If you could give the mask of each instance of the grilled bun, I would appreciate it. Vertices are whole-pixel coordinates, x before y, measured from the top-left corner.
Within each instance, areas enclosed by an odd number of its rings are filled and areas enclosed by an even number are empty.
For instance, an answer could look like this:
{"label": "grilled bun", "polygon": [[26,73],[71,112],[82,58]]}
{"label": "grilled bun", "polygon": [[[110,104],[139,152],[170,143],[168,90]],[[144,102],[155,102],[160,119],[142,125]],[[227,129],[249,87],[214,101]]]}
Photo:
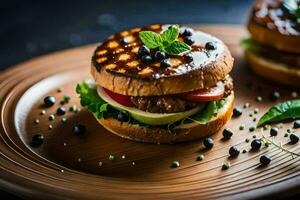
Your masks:
{"label": "grilled bun", "polygon": [[[248,22],[247,26],[252,38],[258,42],[267,45],[276,49],[280,51],[294,53],[300,53],[300,40],[299,23],[295,22],[299,28],[294,28],[291,22],[292,20],[288,18],[284,15],[284,10],[282,7],[282,1],[276,0],[257,0],[252,9]],[[282,13],[278,12],[278,9],[282,11]]]}
{"label": "grilled bun", "polygon": [[276,62],[270,59],[266,58],[262,56],[261,55],[249,50],[246,50],[245,55],[252,70],[258,74],[259,75],[269,80],[283,84],[292,86],[296,87],[300,87],[300,68],[289,66],[285,64]]}
{"label": "grilled bun", "polygon": [[176,129],[175,133],[158,127],[148,128],[136,126],[121,122],[113,118],[105,118],[97,119],[99,123],[111,132],[121,137],[132,140],[141,142],[154,143],[173,143],[186,141],[190,141],[211,135],[219,131],[227,122],[231,118],[234,102],[234,96],[233,91],[228,98],[228,100],[224,106],[220,110],[217,116],[213,117],[208,123],[202,125],[198,124],[190,128],[180,129]]}
{"label": "grilled bun", "polygon": [[270,29],[264,26],[259,25],[252,20],[251,19],[248,23],[247,27],[253,39],[258,42],[272,47],[278,50],[286,52],[295,53],[300,53],[300,36],[295,36],[282,34],[275,29]]}
{"label": "grilled bun", "polygon": [[[214,86],[218,81],[223,80],[233,67],[233,59],[228,49],[224,43],[218,39],[208,34],[198,31],[194,31],[192,37],[195,42],[192,46],[192,50],[186,54],[193,56],[193,62],[188,62],[183,56],[169,55],[168,59],[172,62],[170,67],[161,67],[159,61],[155,61],[149,64],[143,64],[138,54],[139,47],[143,45],[138,36],[139,31],[144,30],[154,31],[160,33],[168,27],[167,25],[153,25],[148,27],[132,29],[112,36],[95,50],[91,66],[91,74],[98,85],[116,93],[131,96],[157,96],[187,92]],[[217,47],[213,50],[209,50],[204,47],[207,42],[211,42]],[[130,41],[126,44],[121,42],[125,37]],[[183,40],[183,37],[179,37],[178,40]]]}

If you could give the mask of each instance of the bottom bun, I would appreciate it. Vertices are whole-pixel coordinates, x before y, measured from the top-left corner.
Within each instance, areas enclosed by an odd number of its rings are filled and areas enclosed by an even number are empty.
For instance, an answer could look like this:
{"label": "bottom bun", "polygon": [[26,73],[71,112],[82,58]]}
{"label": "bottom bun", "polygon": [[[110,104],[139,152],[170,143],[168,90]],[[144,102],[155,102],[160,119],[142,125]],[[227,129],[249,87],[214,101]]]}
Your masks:
{"label": "bottom bun", "polygon": [[248,50],[245,53],[246,58],[248,61],[250,66],[254,72],[263,77],[269,80],[279,83],[291,86],[300,87],[300,69],[295,67],[291,67],[283,63],[281,63],[265,58],[262,56],[258,54]]}
{"label": "bottom bun", "polygon": [[177,129],[173,132],[160,128],[148,128],[136,126],[121,122],[113,118],[99,119],[99,123],[111,132],[121,137],[132,140],[141,142],[154,143],[171,143],[196,140],[203,137],[211,135],[219,131],[227,122],[231,118],[234,102],[234,96],[233,91],[228,98],[226,102],[220,110],[217,116],[213,117],[208,123],[204,124],[196,124],[190,128],[182,129]]}

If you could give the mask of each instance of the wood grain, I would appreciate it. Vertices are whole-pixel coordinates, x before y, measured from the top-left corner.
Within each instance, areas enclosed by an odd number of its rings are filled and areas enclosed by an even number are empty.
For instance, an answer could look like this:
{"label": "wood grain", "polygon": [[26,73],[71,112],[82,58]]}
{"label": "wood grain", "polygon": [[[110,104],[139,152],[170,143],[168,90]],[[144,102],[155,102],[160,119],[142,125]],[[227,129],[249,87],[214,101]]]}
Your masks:
{"label": "wood grain", "polygon": [[[234,136],[229,140],[222,140],[221,132],[213,136],[215,143],[214,148],[206,151],[200,141],[171,145],[161,145],[137,143],[120,138],[108,132],[99,125],[90,113],[83,109],[78,114],[68,111],[66,115],[67,123],[62,123],[59,115],[55,120],[49,121],[48,116],[55,113],[58,103],[54,106],[46,109],[46,115],[39,115],[43,107],[42,98],[48,95],[54,95],[59,102],[66,95],[71,95],[71,101],[64,106],[68,109],[72,104],[80,108],[79,100],[74,91],[77,82],[90,78],[88,70],[92,53],[96,45],[91,45],[59,52],[36,58],[18,65],[0,74],[0,104],[1,108],[0,145],[0,184],[1,188],[29,199],[138,199],[188,199],[192,198],[201,199],[231,199],[270,198],[293,194],[299,192],[300,186],[299,158],[294,159],[273,147],[263,148],[257,152],[241,153],[238,158],[232,159],[228,157],[228,149],[234,145],[241,149],[250,150],[250,143],[245,143],[245,138],[252,140],[253,135],[260,136],[260,131],[249,132],[248,128],[254,125],[253,118],[258,118],[274,103],[269,100],[269,93],[275,90],[280,91],[282,96],[281,100],[291,99],[291,94],[295,89],[281,87],[275,84],[256,77],[247,67],[243,57],[243,52],[239,45],[240,39],[246,36],[246,32],[242,27],[234,26],[195,26],[195,28],[209,32],[222,39],[229,47],[235,59],[234,69],[231,74],[235,81],[236,106],[242,108],[245,103],[250,103],[252,107],[244,109],[241,117],[233,119],[226,125],[234,131]],[[299,144],[293,145],[287,144],[289,140],[284,134],[288,128],[292,127],[292,122],[285,122],[275,140],[283,143],[286,148],[299,152],[300,148]],[[45,143],[37,149],[30,146],[31,136],[38,133],[45,135]],[[72,126],[77,123],[84,124],[88,132],[80,138],[72,133]],[[259,157],[267,153],[273,157],[270,166],[264,167],[259,166]],[[221,169],[223,162],[230,162],[232,167],[226,171]],[[175,169],[169,167],[174,160],[180,161],[180,167]],[[195,161],[200,154],[205,154],[205,161]],[[263,101],[258,103],[255,98],[262,95]],[[111,161],[107,158],[111,154],[117,158]],[[253,114],[254,107],[259,109],[259,114]],[[245,130],[238,130],[241,123],[245,126]],[[34,119],[39,119],[40,123],[34,125]],[[54,127],[51,131],[47,128],[50,124]],[[62,92],[57,92],[57,88],[62,88]],[[268,129],[264,134],[269,135]],[[98,166],[101,161],[103,166]]]}

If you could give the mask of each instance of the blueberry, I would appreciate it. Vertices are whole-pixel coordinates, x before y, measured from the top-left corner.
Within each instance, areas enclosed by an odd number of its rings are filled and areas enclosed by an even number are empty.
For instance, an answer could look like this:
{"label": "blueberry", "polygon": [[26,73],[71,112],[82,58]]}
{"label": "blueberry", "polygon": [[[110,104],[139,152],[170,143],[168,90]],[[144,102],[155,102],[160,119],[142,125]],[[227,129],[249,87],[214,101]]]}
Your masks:
{"label": "blueberry", "polygon": [[152,57],[148,55],[144,55],[143,57],[142,55],[141,61],[146,64],[148,64],[152,62]]}
{"label": "blueberry", "polygon": [[59,107],[56,112],[57,115],[64,115],[66,113],[66,109],[63,107]]}
{"label": "blueberry", "polygon": [[208,50],[215,50],[217,48],[215,44],[212,42],[207,42],[205,45],[205,49]]}
{"label": "blueberry", "polygon": [[233,109],[233,117],[238,117],[242,115],[242,110],[241,109],[236,107],[236,108]]}
{"label": "blueberry", "polygon": [[223,137],[226,139],[230,139],[232,137],[233,133],[231,129],[227,128],[226,127],[223,131]]}
{"label": "blueberry", "polygon": [[191,55],[187,55],[184,57],[187,62],[189,63],[193,61],[193,57]]}
{"label": "blueberry", "polygon": [[168,59],[164,59],[160,62],[160,66],[163,67],[170,67],[171,65],[170,61]]}
{"label": "blueberry", "polygon": [[46,107],[50,107],[54,105],[56,101],[54,97],[52,96],[48,96],[44,98],[44,103]]}
{"label": "blueberry", "polygon": [[240,149],[239,151],[236,147],[232,146],[229,150],[229,155],[232,157],[237,157],[239,155],[240,151]]}
{"label": "blueberry", "polygon": [[275,101],[279,99],[280,97],[280,93],[276,91],[272,92],[270,95],[270,99],[273,101]]}
{"label": "blueberry", "polygon": [[80,136],[78,135],[83,135],[86,131],[86,129],[84,125],[80,124],[77,124],[73,126],[73,132],[74,134]]}
{"label": "blueberry", "polygon": [[260,149],[262,144],[260,140],[258,139],[256,139],[252,141],[251,144],[252,150],[259,150]]}
{"label": "blueberry", "polygon": [[297,134],[293,133],[291,134],[290,135],[291,144],[295,144],[299,142],[299,136]]}
{"label": "blueberry", "polygon": [[277,136],[278,132],[278,128],[274,127],[273,126],[270,130],[270,135],[273,136]]}
{"label": "blueberry", "polygon": [[193,32],[192,29],[188,28],[184,29],[184,31],[182,33],[183,36],[192,36]]}
{"label": "blueberry", "polygon": [[162,51],[157,51],[156,53],[155,51],[154,59],[160,61],[164,59],[165,59],[166,55],[166,53]]}
{"label": "blueberry", "polygon": [[37,147],[43,144],[44,140],[44,136],[39,134],[34,135],[32,136],[32,140],[31,144],[32,146]]}
{"label": "blueberry", "polygon": [[294,120],[293,127],[294,129],[299,128],[300,128],[300,120],[296,120],[295,122]]}
{"label": "blueberry", "polygon": [[265,166],[269,164],[271,161],[272,160],[270,156],[268,155],[264,155],[260,157],[260,161],[261,165]]}
{"label": "blueberry", "polygon": [[192,38],[192,37],[189,36],[185,38],[184,41],[186,44],[191,45],[195,42]]}
{"label": "blueberry", "polygon": [[128,117],[125,113],[121,112],[119,112],[117,116],[117,119],[122,122],[128,121]]}
{"label": "blueberry", "polygon": [[126,44],[130,43],[130,41],[128,37],[125,37],[120,40],[120,41],[122,44]]}
{"label": "blueberry", "polygon": [[150,53],[150,49],[144,45],[140,47],[138,51],[138,55],[140,56],[149,55]]}
{"label": "blueberry", "polygon": [[214,145],[214,141],[210,138],[204,138],[203,141],[204,146],[208,149],[211,149]]}

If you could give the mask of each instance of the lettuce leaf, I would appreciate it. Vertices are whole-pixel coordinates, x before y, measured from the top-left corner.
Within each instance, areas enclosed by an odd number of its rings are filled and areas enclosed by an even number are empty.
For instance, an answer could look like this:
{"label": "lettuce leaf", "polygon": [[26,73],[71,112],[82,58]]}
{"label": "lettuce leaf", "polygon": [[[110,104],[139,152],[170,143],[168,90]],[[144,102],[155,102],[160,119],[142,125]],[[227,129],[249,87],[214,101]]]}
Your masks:
{"label": "lettuce leaf", "polygon": [[256,41],[255,41],[251,38],[245,38],[241,40],[240,45],[246,50],[252,50],[252,51],[257,49],[259,45],[258,45]]}
{"label": "lettuce leaf", "polygon": [[85,81],[76,85],[76,94],[77,92],[80,96],[80,102],[82,106],[87,108],[90,112],[94,113],[97,118],[102,118],[105,111],[106,112],[107,111],[107,107],[108,105],[105,101],[100,98],[97,92],[96,85],[94,82],[90,81]]}

